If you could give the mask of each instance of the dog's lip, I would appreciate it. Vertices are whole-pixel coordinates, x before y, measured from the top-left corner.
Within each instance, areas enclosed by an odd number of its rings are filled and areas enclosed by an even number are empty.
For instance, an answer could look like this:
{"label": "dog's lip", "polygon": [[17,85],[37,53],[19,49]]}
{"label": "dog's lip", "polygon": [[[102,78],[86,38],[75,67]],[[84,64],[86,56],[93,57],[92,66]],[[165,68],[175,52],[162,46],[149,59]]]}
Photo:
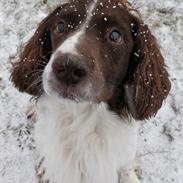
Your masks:
{"label": "dog's lip", "polygon": [[77,95],[72,94],[68,92],[64,92],[60,95],[64,98],[67,98],[73,100],[78,97],[75,96]]}
{"label": "dog's lip", "polygon": [[[84,96],[80,92],[82,88],[82,87],[77,84],[75,85],[66,85],[65,83],[61,83],[59,82],[55,79],[50,79],[49,81],[48,79],[48,84],[47,84],[51,90],[55,92],[60,98],[74,100],[72,101],[77,101],[84,100]],[[48,92],[49,94],[49,91]]]}
{"label": "dog's lip", "polygon": [[[96,85],[92,85],[92,87],[90,87],[86,84],[91,82],[89,81],[91,80],[85,80],[77,84],[67,85],[66,83],[58,81],[54,76],[55,75],[51,75],[47,80],[45,85],[48,86],[48,90],[45,90],[47,93],[53,95],[54,92],[58,97],[62,99],[66,99],[78,102],[93,101],[95,101],[96,93],[97,95],[98,88],[94,87]],[[91,91],[87,91],[90,89],[91,89]],[[94,89],[95,88],[97,89]]]}
{"label": "dog's lip", "polygon": [[82,101],[84,101],[84,97],[82,97],[82,95],[78,93],[77,95],[76,91],[73,91],[73,92],[68,89],[66,90],[61,89],[63,90],[60,90],[59,94],[61,98],[67,99],[79,102]]}

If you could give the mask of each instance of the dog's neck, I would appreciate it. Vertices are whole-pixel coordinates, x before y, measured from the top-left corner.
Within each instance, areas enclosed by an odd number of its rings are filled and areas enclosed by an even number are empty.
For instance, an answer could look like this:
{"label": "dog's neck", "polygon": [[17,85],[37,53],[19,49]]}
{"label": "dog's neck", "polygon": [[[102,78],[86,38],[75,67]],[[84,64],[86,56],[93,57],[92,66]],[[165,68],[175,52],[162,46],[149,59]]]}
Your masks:
{"label": "dog's neck", "polygon": [[117,170],[121,168],[131,168],[136,145],[136,129],[134,124],[126,121],[122,121],[119,117],[107,109],[106,105],[103,103],[99,104],[87,103],[77,103],[69,101],[59,101],[47,96],[40,98],[38,105],[38,120],[36,128],[36,143],[41,156],[45,157],[44,167],[47,167],[46,176],[48,177],[55,177],[55,182],[61,182],[66,183],[70,182],[77,183],[85,183],[83,182],[92,183],[106,183],[117,182],[118,176]]}

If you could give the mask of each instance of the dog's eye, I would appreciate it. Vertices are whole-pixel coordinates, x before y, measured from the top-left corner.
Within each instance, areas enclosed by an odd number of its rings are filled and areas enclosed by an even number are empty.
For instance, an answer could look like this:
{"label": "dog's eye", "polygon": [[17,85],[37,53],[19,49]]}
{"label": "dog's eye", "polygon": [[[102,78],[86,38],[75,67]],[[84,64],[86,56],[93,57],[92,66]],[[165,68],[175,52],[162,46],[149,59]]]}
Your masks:
{"label": "dog's eye", "polygon": [[65,29],[65,25],[64,22],[60,22],[59,24],[58,22],[57,29],[59,33],[64,33]]}
{"label": "dog's eye", "polygon": [[120,33],[116,30],[115,30],[111,32],[109,36],[110,40],[113,42],[117,43],[121,42],[121,40],[122,38]]}

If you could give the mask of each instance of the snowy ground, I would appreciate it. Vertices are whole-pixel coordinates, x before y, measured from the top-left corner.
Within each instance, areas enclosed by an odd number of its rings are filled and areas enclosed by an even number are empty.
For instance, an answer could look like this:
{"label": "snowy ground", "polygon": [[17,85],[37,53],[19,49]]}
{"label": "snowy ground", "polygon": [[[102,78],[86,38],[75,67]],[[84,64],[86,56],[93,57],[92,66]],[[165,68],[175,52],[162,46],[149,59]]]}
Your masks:
{"label": "snowy ground", "polygon": [[[183,183],[183,91],[183,0],[136,0],[135,3],[140,9],[145,19],[157,37],[162,48],[163,53],[166,59],[172,83],[172,90],[166,102],[163,107],[155,118],[143,124],[139,130],[140,142],[139,146],[142,172],[142,183]],[[30,37],[35,29],[37,24],[48,13],[48,5],[44,4],[42,0],[0,0],[0,183],[31,183],[35,182],[34,169],[35,156],[33,134],[33,126],[27,120],[25,114],[30,96],[18,92],[13,87],[9,80],[11,63],[16,57],[21,45]]]}

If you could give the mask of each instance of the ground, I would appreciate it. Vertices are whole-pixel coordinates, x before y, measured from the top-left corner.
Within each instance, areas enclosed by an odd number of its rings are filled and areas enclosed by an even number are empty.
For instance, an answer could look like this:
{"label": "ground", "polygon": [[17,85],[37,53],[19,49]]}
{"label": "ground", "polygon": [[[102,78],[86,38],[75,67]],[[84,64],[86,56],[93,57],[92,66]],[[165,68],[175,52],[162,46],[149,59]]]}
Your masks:
{"label": "ground", "polygon": [[[140,160],[139,165],[142,170],[141,183],[183,183],[183,90],[183,4],[183,0],[134,0],[133,2],[140,10],[146,22],[150,27],[156,36],[167,64],[172,84],[172,89],[166,101],[156,117],[142,123],[139,130],[139,154]],[[26,0],[22,1],[16,0],[1,0],[0,3],[0,183],[31,183],[35,182],[34,169],[36,159],[33,135],[34,133],[34,125],[27,120],[25,115],[30,96],[20,93],[14,88],[9,80],[11,69],[11,62],[15,61],[21,47],[33,33],[39,21],[46,16],[50,7],[54,6],[56,0],[40,1],[42,0]]]}

